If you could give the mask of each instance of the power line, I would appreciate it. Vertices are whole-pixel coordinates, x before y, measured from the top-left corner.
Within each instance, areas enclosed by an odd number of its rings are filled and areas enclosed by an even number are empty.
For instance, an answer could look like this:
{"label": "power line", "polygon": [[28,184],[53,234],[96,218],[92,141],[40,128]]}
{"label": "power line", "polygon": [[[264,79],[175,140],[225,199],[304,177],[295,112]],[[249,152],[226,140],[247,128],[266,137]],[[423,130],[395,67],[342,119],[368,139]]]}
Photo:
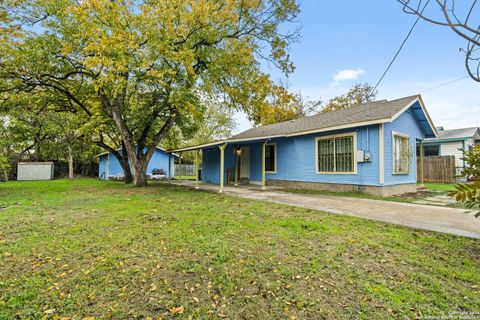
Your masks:
{"label": "power line", "polygon": [[419,21],[422,14],[426,7],[430,1],[431,0],[428,0],[424,6],[416,20],[412,26],[401,44],[399,48],[385,70],[380,78],[372,90],[367,97],[368,97],[373,94],[379,85],[386,75],[404,46],[406,42],[412,33],[415,27]]}
{"label": "power line", "polygon": [[453,80],[446,82],[441,84],[424,90],[419,93],[421,94],[425,92],[439,88],[456,82],[460,81],[469,77],[470,76],[463,76],[463,77]]}

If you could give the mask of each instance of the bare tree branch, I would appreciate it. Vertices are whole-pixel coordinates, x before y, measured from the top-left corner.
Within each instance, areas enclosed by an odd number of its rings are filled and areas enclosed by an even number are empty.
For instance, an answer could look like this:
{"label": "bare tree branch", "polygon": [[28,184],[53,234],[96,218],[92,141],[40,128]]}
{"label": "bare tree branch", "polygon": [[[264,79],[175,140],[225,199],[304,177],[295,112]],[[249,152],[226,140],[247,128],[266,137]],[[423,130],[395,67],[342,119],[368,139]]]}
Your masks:
{"label": "bare tree branch", "polygon": [[[465,67],[469,76],[475,81],[480,82],[480,57],[477,52],[480,47],[480,25],[473,25],[468,22],[473,15],[478,18],[479,13],[476,9],[477,0],[473,0],[470,5],[466,5],[462,2],[463,8],[458,9],[456,5],[456,0],[435,0],[436,6],[440,11],[440,16],[436,17],[428,16],[420,9],[422,5],[423,0],[397,0],[403,7],[403,11],[408,14],[416,15],[423,20],[433,24],[448,27],[459,36],[467,41],[466,49],[461,49],[465,54]],[[465,18],[461,18],[459,12],[466,12]],[[415,2],[418,4],[415,6]],[[459,10],[466,9],[463,11]]]}

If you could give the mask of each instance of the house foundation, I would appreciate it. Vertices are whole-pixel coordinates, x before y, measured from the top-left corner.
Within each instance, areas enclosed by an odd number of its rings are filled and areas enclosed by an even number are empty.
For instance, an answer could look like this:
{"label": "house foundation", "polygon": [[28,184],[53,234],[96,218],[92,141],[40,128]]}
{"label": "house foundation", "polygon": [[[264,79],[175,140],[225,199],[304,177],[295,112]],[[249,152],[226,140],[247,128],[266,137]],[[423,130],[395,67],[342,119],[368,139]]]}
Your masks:
{"label": "house foundation", "polygon": [[389,196],[398,195],[415,192],[417,191],[417,184],[404,184],[381,186],[372,186],[348,184],[308,182],[280,180],[267,180],[267,185],[272,186],[277,186],[285,188],[318,190],[336,192],[363,192],[369,194],[381,196]]}

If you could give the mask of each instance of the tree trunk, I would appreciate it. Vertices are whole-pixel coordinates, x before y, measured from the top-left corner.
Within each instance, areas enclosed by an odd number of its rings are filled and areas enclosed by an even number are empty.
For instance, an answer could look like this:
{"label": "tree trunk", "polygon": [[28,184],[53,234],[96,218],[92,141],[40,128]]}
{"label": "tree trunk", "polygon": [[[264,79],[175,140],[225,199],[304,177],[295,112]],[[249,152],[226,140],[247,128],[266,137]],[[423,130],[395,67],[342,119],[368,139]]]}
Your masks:
{"label": "tree trunk", "polygon": [[[162,140],[174,124],[179,111],[175,108],[162,127],[154,136],[152,143],[149,144],[145,154],[143,148],[147,136],[158,113],[154,113],[153,117],[151,122],[145,125],[144,132],[136,144],[133,137],[122,115],[123,106],[127,90],[126,85],[121,92],[114,98],[112,103],[100,88],[99,94],[105,109],[109,114],[115,124],[122,139],[122,148],[128,156],[133,173],[133,181],[135,186],[142,187],[147,185],[147,177],[146,172],[148,164],[156,149],[156,147]],[[124,78],[128,79],[128,73],[126,73]],[[137,145],[139,150],[135,150]]]}
{"label": "tree trunk", "polygon": [[129,161],[128,155],[125,153],[121,155],[117,152],[112,152],[112,154],[116,157],[122,168],[124,173],[125,180],[124,180],[126,184],[132,183],[133,179],[133,177]]}
{"label": "tree trunk", "polygon": [[143,171],[139,171],[141,172],[137,172],[134,176],[134,185],[137,187],[142,187],[147,185],[147,176],[145,172]]}
{"label": "tree trunk", "polygon": [[133,182],[133,177],[130,166],[128,160],[128,158],[124,157],[122,157],[122,159],[120,162],[121,165],[124,172],[125,182],[127,184],[129,184]]}
{"label": "tree trunk", "polygon": [[34,134],[34,156],[33,161],[37,161],[36,162],[40,161],[40,137],[39,139],[38,135]]}
{"label": "tree trunk", "polygon": [[125,147],[125,145],[122,141],[122,158],[121,165],[123,169],[124,173],[125,181],[126,184],[129,184],[133,182],[133,177],[131,167],[129,161],[128,153]]}
{"label": "tree trunk", "polygon": [[68,156],[69,174],[69,179],[73,179],[74,177],[73,159],[73,153],[72,146],[70,145],[67,146],[68,150]]}
{"label": "tree trunk", "polygon": [[146,156],[142,156],[138,154],[137,155],[132,164],[134,172],[134,185],[137,187],[142,187],[147,185],[147,176],[146,171],[151,157]]}
{"label": "tree trunk", "polygon": [[8,173],[6,169],[5,168],[3,172],[4,174],[4,181],[7,182],[8,180]]}

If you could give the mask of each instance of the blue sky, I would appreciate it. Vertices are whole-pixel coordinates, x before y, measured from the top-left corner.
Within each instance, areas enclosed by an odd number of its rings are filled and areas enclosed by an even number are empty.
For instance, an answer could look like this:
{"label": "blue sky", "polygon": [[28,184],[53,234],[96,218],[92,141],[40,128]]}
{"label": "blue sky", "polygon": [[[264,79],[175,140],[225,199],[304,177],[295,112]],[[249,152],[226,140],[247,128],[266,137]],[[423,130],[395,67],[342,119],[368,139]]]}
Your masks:
{"label": "blue sky", "polygon": [[[377,82],[416,18],[404,13],[400,4],[394,0],[373,0],[365,1],[343,0],[303,0],[299,20],[302,26],[300,41],[293,45],[290,53],[297,70],[287,79],[291,90],[301,91],[306,97],[326,99],[345,93],[355,82],[367,82],[373,85]],[[377,99],[393,99],[419,93],[440,84],[465,76],[464,56],[458,49],[465,47],[466,42],[447,28],[420,21],[417,25],[399,56],[378,89]],[[480,125],[480,84],[468,78],[421,94],[436,126],[441,125],[448,129]],[[245,130],[251,126],[243,115],[237,115],[238,131]],[[269,72],[274,80],[281,80],[281,75],[275,69],[265,66],[265,71]],[[431,1],[429,8],[434,9],[435,2]]]}

